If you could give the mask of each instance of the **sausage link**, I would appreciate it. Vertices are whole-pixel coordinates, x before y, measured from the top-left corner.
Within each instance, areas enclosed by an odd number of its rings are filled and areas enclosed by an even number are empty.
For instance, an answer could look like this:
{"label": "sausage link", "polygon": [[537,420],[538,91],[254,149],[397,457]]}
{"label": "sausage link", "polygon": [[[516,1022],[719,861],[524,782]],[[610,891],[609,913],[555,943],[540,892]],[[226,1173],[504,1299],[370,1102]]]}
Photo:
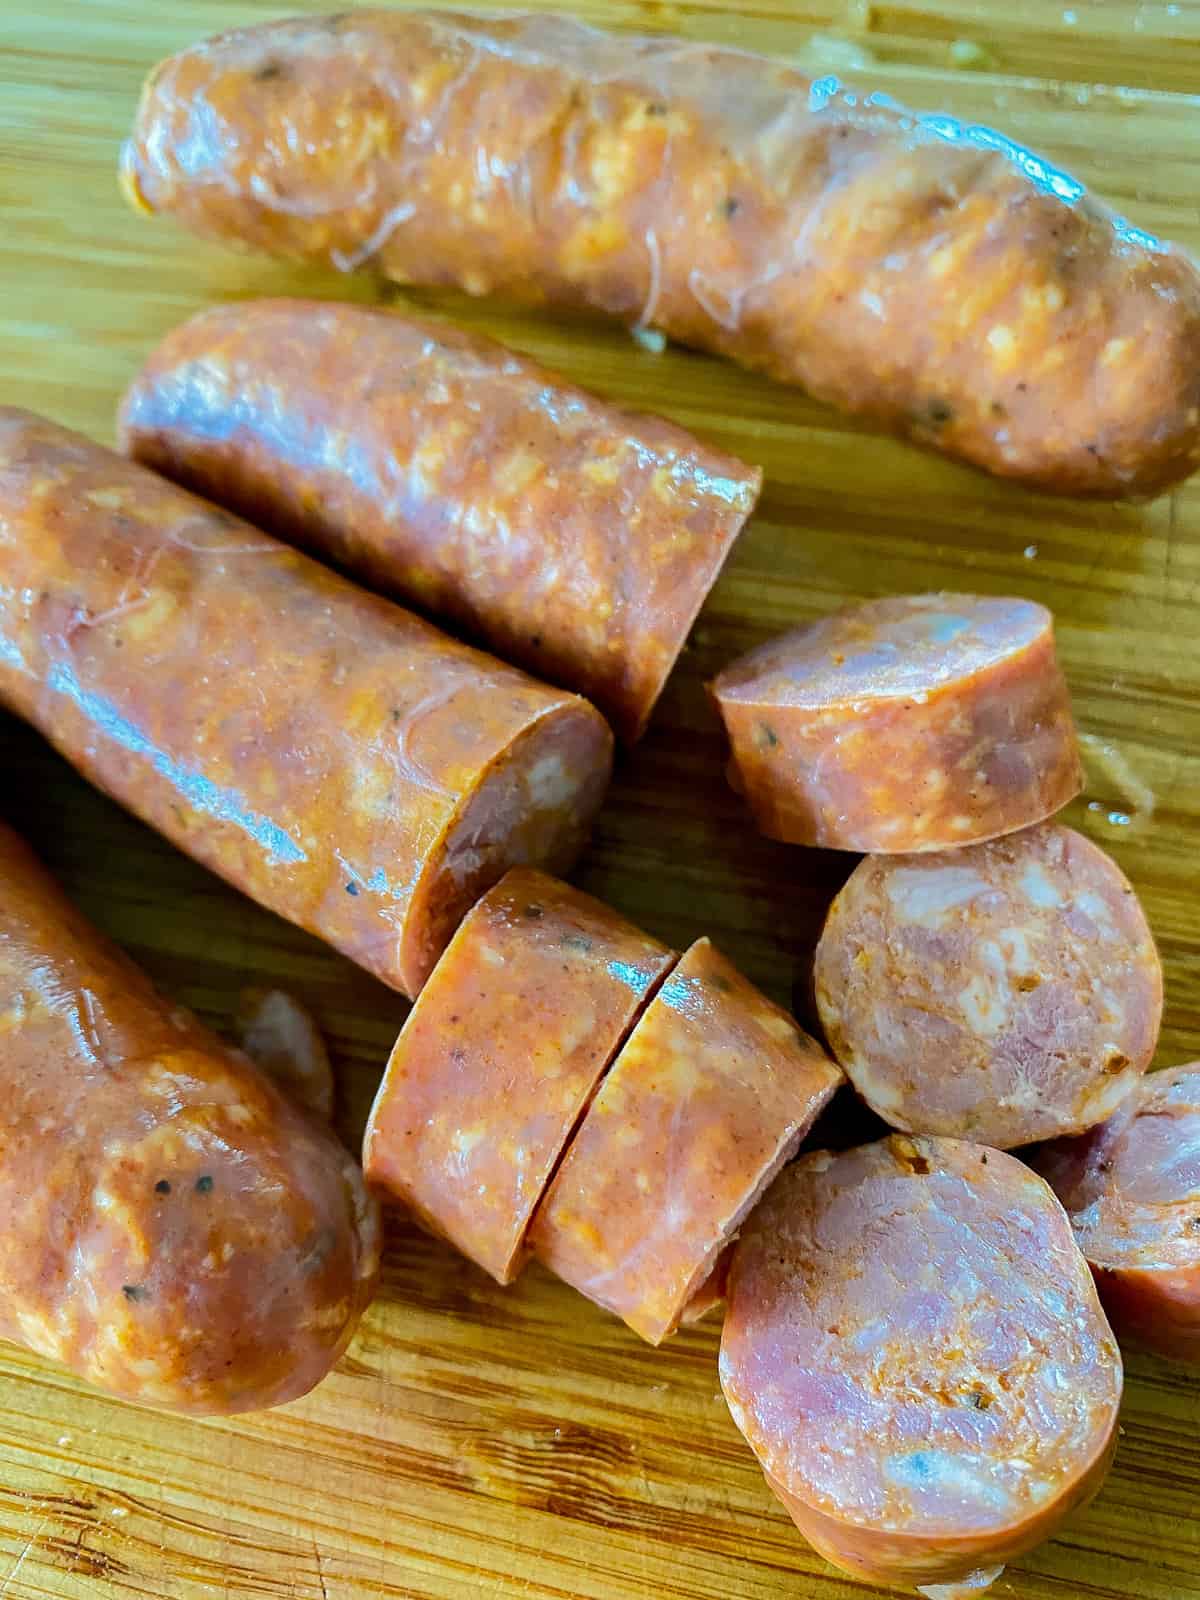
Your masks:
{"label": "sausage link", "polygon": [[532,1251],[542,1263],[656,1345],[676,1330],[695,1300],[699,1317],[720,1298],[724,1283],[714,1270],[723,1250],[844,1079],[834,1064],[786,1013],[755,989],[706,938],[688,950],[650,1004],[610,1069],[568,1150],[529,1232]]}
{"label": "sausage link", "polygon": [[570,18],[363,10],[325,18],[302,18],[226,33],[163,62],[149,76],[122,160],[122,180],[132,203],[218,238],[348,270],[369,263],[392,279],[597,310],[730,357],[915,441],[1046,490],[1095,496],[1152,495],[1191,472],[1200,460],[1200,275],[1187,257],[1113,215],[1064,172],[991,130],[902,109],[883,95],[854,93],[749,53],[678,39],[605,35]]}
{"label": "sausage link", "polygon": [[1005,1563],[1048,1537],[1100,1488],[1115,1449],[1123,1375],[1119,1353],[1062,1210],[1046,1184],[1011,1156],[955,1139],[893,1137],[836,1155],[821,1150],[786,1168],[747,1223],[731,1263],[720,1358],[721,1383],[735,1420],[799,1528],[822,1555],[850,1573],[874,1583],[927,1586],[938,1599],[986,1588]]}
{"label": "sausage link", "polygon": [[885,598],[852,606],[785,633],[733,662],[709,686],[731,742],[730,782],[745,795],[758,827],[771,838],[827,848],[896,854],[954,848],[1040,823],[1080,793],[1083,777],[1068,691],[1056,658],[1051,613],[1032,601],[939,593]]}
{"label": "sausage link", "polygon": [[192,1413],[229,1413],[274,1405],[308,1392],[338,1360],[373,1292],[378,1268],[378,1219],[357,1167],[330,1131],[299,1110],[240,1053],[227,1048],[185,1011],[167,1006],[140,971],[85,922],[18,839],[0,827],[0,1026],[3,1030],[0,1161],[0,1334],[67,1365],[84,1379],[121,1396]]}
{"label": "sausage link", "polygon": [[1200,1062],[1149,1074],[1105,1123],[1080,1137],[1055,1141],[1038,1152],[1034,1164],[1056,1192],[1069,1215],[1079,1247],[1093,1269],[1102,1301],[1118,1335],[1172,1359],[1200,1364]]}
{"label": "sausage link", "polygon": [[594,707],[444,637],[436,629],[124,459],[30,413],[0,407],[0,514],[9,536],[0,543],[0,701],[36,725],[86,776],[182,848],[267,907],[325,939],[394,987],[414,996],[464,912],[513,862],[534,861],[566,870],[581,847],[610,775],[612,736]]}
{"label": "sausage link", "polygon": [[476,905],[463,922],[422,992],[394,1048],[369,1119],[364,1141],[364,1165],[369,1181],[410,1209],[420,1221],[505,1284],[514,1280],[527,1258],[525,1234],[550,1177],[592,1095],[643,1006],[676,960],[670,951],[598,901],[537,871],[515,868]]}
{"label": "sausage link", "polygon": [[220,307],[202,313],[168,335],[130,388],[121,411],[122,446],[135,458],[273,532],[450,622],[502,657],[592,699],[628,742],[639,738],[696,616],[757,496],[762,474],[661,419],[620,411],[489,339],[359,306],[268,300]]}
{"label": "sausage link", "polygon": [[1082,835],[1058,825],[1045,825],[966,849],[913,857],[867,856],[833,902],[814,962],[816,1002],[830,1048],[867,1104],[891,1125],[912,1132],[971,1138],[1004,1149],[1083,1130],[1105,1120],[1136,1087],[1154,1053],[1162,1012],[1162,972],[1154,941],[1134,891],[1114,861]]}

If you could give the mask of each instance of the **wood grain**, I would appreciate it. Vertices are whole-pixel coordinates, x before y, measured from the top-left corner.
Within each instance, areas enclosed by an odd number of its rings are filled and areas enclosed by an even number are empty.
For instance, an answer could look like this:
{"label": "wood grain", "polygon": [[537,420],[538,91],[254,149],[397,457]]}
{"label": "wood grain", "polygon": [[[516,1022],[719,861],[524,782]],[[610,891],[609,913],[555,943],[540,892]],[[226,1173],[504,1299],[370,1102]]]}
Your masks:
{"label": "wood grain", "polygon": [[[93,1393],[21,1350],[0,1346],[0,1598],[142,1596],[363,1600],[484,1595],[542,1600],[838,1600],[868,1592],[812,1555],[768,1493],[718,1397],[715,1329],[701,1325],[657,1352],[535,1269],[507,1292],[398,1220],[391,1228],[384,1289],[341,1368],[308,1399],[263,1417],[211,1422],[169,1420]],[[1038,498],[865,433],[794,393],[682,350],[652,357],[617,332],[439,297],[407,298],[497,334],[603,393],[658,409],[766,467],[764,501],[700,622],[647,740],[622,766],[580,881],[673,942],[708,932],[778,999],[788,1000],[847,860],[773,845],[753,834],[721,777],[722,747],[700,686],[735,651],[851,597],[941,586],[1030,595],[1054,608],[1081,723],[1093,740],[1090,784],[1069,818],[1117,855],[1142,896],[1166,961],[1168,1004],[1159,1063],[1200,1056],[1200,642],[1200,481],[1143,508],[1079,506]],[[144,71],[194,37],[285,9],[287,0],[42,0],[0,13],[0,393],[110,441],[117,396],[153,341],[192,309],[221,298],[296,292],[371,299],[377,287],[223,252],[125,210],[112,173]],[[1199,249],[1200,5],[1113,0],[903,0],[817,4],[814,0],[584,0],[580,12],[607,25],[672,30],[808,59],[812,32],[856,42],[867,79],[903,99],[997,125],[1068,165],[1142,224]],[[86,910],[176,994],[223,1026],[247,977],[285,983],[315,1006],[337,1055],[343,1132],[355,1139],[405,1005],[328,951],[239,898],[87,788],[25,728],[0,720],[1,812],[32,840]],[[996,1593],[1031,1600],[1116,1596],[1200,1600],[1200,1377],[1140,1356],[1132,1359],[1117,1470],[1093,1508],[1007,1575]],[[950,67],[954,39],[984,47],[982,71]],[[1155,798],[1130,824],[1129,771]]]}

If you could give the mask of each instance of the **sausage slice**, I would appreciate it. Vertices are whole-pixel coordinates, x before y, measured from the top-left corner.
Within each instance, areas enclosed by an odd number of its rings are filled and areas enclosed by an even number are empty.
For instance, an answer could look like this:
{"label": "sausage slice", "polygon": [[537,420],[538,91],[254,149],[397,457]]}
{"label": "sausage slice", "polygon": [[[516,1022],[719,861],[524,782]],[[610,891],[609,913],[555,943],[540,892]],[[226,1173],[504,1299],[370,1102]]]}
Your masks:
{"label": "sausage slice", "polygon": [[1051,613],[1028,600],[941,593],[880,599],[851,607],[784,634],[729,665],[710,686],[732,745],[731,782],[744,793],[759,828],[770,837],[793,843],[867,852],[908,853],[957,847],[1028,827],[1057,811],[1080,791],[1083,779],[1068,692],[1056,659]]}
{"label": "sausage slice", "polygon": [[118,1395],[189,1413],[231,1413],[275,1405],[307,1393],[338,1360],[374,1290],[378,1266],[378,1218],[356,1165],[328,1128],[303,1112],[241,1054],[225,1046],[188,1013],[165,1003],[138,969],[88,925],[15,836],[0,827],[0,1215],[0,1334],[63,1363],[87,1381]]}
{"label": "sausage slice", "polygon": [[721,1278],[714,1270],[724,1248],[843,1080],[837,1068],[792,1019],[744,978],[706,938],[690,947],[645,1011],[591,1104],[535,1219],[529,1238],[533,1253],[549,1268],[656,1345],[676,1330],[694,1300],[697,1317],[721,1298]]}
{"label": "sausage slice", "polygon": [[550,1177],[587,1104],[645,1002],[674,963],[676,955],[594,898],[530,869],[515,869],[478,902],[462,923],[416,1003],[396,1043],[370,1115],[364,1139],[364,1165],[369,1181],[504,1284],[514,1280],[526,1260],[525,1233]]}
{"label": "sausage slice", "polygon": [[0,407],[0,619],[0,702],[37,726],[83,774],[200,861],[269,908],[323,938],[394,987],[415,996],[464,912],[511,864],[527,861],[566,870],[580,850],[611,773],[612,733],[593,707],[451,640],[420,620],[118,455],[31,413]]}
{"label": "sausage slice", "polygon": [[497,343],[447,326],[353,305],[280,300],[221,306],[202,313],[166,336],[124,398],[120,428],[124,449],[148,466],[453,625],[499,656],[593,700],[627,742],[639,738],[698,612],[757,497],[762,474],[660,418],[621,411]]}
{"label": "sausage slice", "polygon": [[1051,1185],[1068,1212],[1079,1247],[1093,1269],[1103,1303],[1117,1334],[1170,1358],[1200,1363],[1200,1061],[1148,1075],[1106,1122],[1081,1137],[1052,1142],[1037,1154],[1034,1164]]}
{"label": "sausage slice", "polygon": [[1085,1129],[1106,1119],[1138,1083],[1155,1050],[1162,1009],[1162,972],[1153,939],[1132,887],[1111,858],[1080,834],[1058,825],[1046,825],[967,849],[920,857],[866,857],[832,904],[816,953],[816,1004],[831,1050],[869,1106],[889,1124],[909,1131],[972,1138],[1004,1149]]}
{"label": "sausage slice", "polygon": [[881,1584],[943,1585],[937,1600],[985,1587],[1005,1563],[1045,1539],[1099,1489],[1115,1448],[1122,1379],[1120,1356],[1065,1216],[1047,1185],[1014,1158],[964,1141],[894,1135],[874,1145],[804,1156],[781,1174],[744,1229],[731,1264],[720,1359],[721,1383],[735,1420],[799,1528],[822,1555],[852,1574]]}

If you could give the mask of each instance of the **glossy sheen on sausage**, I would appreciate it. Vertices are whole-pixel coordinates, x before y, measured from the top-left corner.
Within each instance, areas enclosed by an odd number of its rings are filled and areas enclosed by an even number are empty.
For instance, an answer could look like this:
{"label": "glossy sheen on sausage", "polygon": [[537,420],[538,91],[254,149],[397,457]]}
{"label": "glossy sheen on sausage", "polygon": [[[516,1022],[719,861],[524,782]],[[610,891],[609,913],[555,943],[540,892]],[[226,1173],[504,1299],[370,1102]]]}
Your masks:
{"label": "glossy sheen on sausage", "polygon": [[227,32],[161,63],[149,76],[121,167],[130,200],[218,239],[349,270],[368,263],[390,278],[610,313],[802,386],[826,402],[971,463],[1052,491],[1108,496],[1152,493],[1186,475],[1200,460],[1200,276],[1187,257],[1118,219],[1064,172],[991,130],[905,110],[883,95],[848,91],[828,76],[814,82],[784,63],[692,40],[604,35],[571,18],[364,10]]}
{"label": "glossy sheen on sausage", "polygon": [[593,700],[629,742],[639,737],[701,606],[757,496],[762,474],[660,418],[623,412],[487,338],[365,307],[284,300],[233,304],[202,313],[168,335],[130,388],[121,411],[122,445],[135,458],[282,537],[332,559],[370,584],[451,622],[501,657]]}
{"label": "glossy sheen on sausage", "polygon": [[1153,939],[1132,887],[1112,859],[1078,832],[1047,824],[991,843],[926,857],[865,857],[833,903],[818,946],[815,967],[816,1004],[831,1049],[868,1105],[893,1126],[916,1132],[970,1138],[1005,1149],[1102,1123],[1136,1086],[1155,1050],[1162,1009],[1162,972]]}
{"label": "glossy sheen on sausage", "polygon": [[20,841],[0,826],[0,1146],[0,1334],[69,1366],[79,1376],[118,1395],[188,1412],[228,1413],[270,1406],[299,1396],[318,1383],[340,1356],[373,1292],[378,1267],[378,1220],[356,1164],[329,1131],[297,1109],[239,1052],[228,1049],[184,1010],[169,1007],[139,970],[85,922]]}
{"label": "glossy sheen on sausage", "polygon": [[941,593],[879,599],[851,607],[790,631],[732,663],[709,686],[732,745],[731,782],[744,794],[761,831],[786,842],[867,852],[903,853],[956,847],[1028,827],[1059,810],[1081,790],[1083,778],[1068,692],[1056,658],[1051,613],[1033,601]]}
{"label": "glossy sheen on sausage", "polygon": [[998,1575],[998,1566],[1052,1535],[1066,1516],[1099,1489],[1115,1446],[1122,1379],[1120,1356],[1062,1209],[1045,1183],[1014,1158],[962,1141],[895,1136],[839,1154],[810,1153],[785,1170],[748,1221],[731,1263],[720,1361],[721,1383],[735,1420],[802,1532],[827,1559],[858,1576],[882,1584],[977,1586]]}
{"label": "glossy sheen on sausage", "polygon": [[1173,1359],[1200,1363],[1200,1062],[1150,1074],[1105,1123],[1079,1138],[1054,1141],[1038,1153],[1034,1164],[1056,1191],[1068,1214],[1079,1246],[1093,1270],[1102,1300],[1117,1334]]}
{"label": "glossy sheen on sausage", "polygon": [[724,1248],[843,1080],[840,1071],[791,1018],[750,984],[706,938],[689,948],[650,1004],[608,1073],[568,1150],[530,1230],[530,1247],[541,1262],[655,1345],[674,1332],[696,1294],[701,1293],[700,1313],[720,1297],[720,1281],[707,1283]]}
{"label": "glossy sheen on sausage", "polygon": [[557,1163],[590,1098],[643,1006],[675,961],[675,954],[600,902],[539,872],[517,868],[486,894],[465,918],[411,1012],[392,1053],[363,1140],[367,1178],[389,1198],[402,1201],[429,1230],[445,1238],[502,1283],[512,1282],[526,1260],[525,1233]]}
{"label": "glossy sheen on sausage", "polygon": [[594,708],[450,640],[431,626],[111,452],[30,413],[0,407],[0,701],[35,724],[86,776],[207,866],[268,907],[326,940],[410,997],[416,993],[467,907],[514,862],[532,861],[566,869],[576,856],[607,784],[613,740]]}

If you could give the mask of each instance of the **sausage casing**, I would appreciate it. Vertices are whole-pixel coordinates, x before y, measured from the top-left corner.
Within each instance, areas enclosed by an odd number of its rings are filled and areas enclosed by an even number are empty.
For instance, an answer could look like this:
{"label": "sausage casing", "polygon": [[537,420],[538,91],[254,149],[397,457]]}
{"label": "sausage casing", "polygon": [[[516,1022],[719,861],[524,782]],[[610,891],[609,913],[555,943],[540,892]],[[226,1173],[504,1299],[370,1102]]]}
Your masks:
{"label": "sausage casing", "polygon": [[612,733],[593,707],[447,638],[427,624],[123,458],[31,414],[3,407],[0,417],[0,701],[36,725],[85,775],[206,865],[279,914],[315,933],[409,996],[416,993],[466,908],[515,861],[570,866],[605,790],[611,765]]}
{"label": "sausage casing", "polygon": [[1149,495],[1188,474],[1200,459],[1200,276],[1187,257],[1116,218],[1067,174],[991,130],[914,112],[748,53],[680,39],[605,35],[571,18],[366,10],[273,23],[223,34],[161,63],[149,77],[122,161],[130,199],[211,236],[348,270],[369,262],[390,278],[601,311],[733,358],[887,428],[994,472],[1052,491],[1104,496]]}
{"label": "sausage casing", "polygon": [[84,1379],[116,1394],[187,1412],[226,1413],[274,1405],[306,1393],[337,1361],[373,1291],[378,1265],[378,1220],[356,1164],[329,1130],[299,1110],[240,1053],[227,1048],[186,1012],[169,1007],[139,970],[86,923],[18,839],[0,826],[0,1073],[0,1213],[0,1334],[68,1365]]}
{"label": "sausage casing", "polygon": [[221,306],[202,313],[167,335],[129,389],[122,408],[121,435],[125,450],[148,466],[457,627],[501,657],[593,700],[627,742],[640,736],[692,624],[757,496],[762,474],[660,418],[621,411],[487,338],[361,306],[278,300]]}

